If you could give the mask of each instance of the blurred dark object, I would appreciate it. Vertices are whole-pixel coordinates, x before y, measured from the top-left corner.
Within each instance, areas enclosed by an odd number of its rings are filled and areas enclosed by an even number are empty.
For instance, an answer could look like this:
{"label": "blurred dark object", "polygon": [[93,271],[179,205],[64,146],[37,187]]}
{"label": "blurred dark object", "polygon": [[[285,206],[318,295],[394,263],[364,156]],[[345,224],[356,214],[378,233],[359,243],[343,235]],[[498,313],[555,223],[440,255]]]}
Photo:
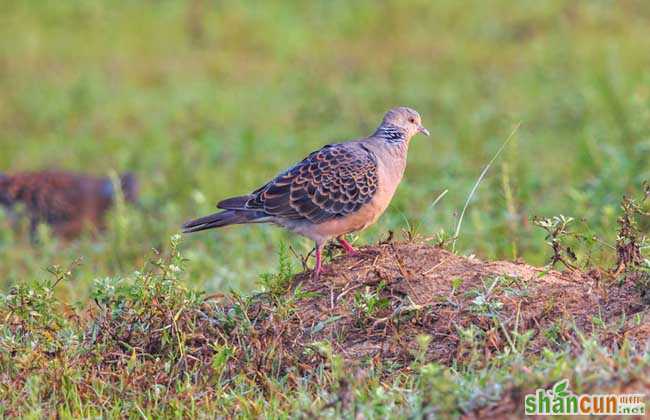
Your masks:
{"label": "blurred dark object", "polygon": [[195,46],[200,46],[204,45],[206,38],[206,34],[205,25],[203,20],[206,13],[206,9],[204,0],[191,0],[187,2],[186,23],[186,29],[190,42]]}
{"label": "blurred dark object", "polygon": [[[108,177],[96,177],[90,175],[50,170],[48,171],[26,172],[12,174],[0,174],[0,203],[9,213],[12,218],[16,218],[15,207],[21,203],[30,222],[30,232],[33,239],[39,223],[45,223],[51,226],[55,234],[66,239],[75,239],[87,228],[96,233],[105,229],[105,214],[114,203],[117,195],[112,180]],[[131,173],[124,173],[119,180],[125,202],[138,203],[139,188],[136,176]]]}

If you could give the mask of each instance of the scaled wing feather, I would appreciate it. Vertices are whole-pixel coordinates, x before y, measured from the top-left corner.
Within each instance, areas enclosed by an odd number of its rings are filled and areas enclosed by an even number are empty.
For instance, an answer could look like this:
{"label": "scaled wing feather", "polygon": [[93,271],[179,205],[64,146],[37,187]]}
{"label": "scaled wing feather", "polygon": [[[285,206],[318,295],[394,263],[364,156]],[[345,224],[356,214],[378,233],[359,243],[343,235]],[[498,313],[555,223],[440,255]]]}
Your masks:
{"label": "scaled wing feather", "polygon": [[[305,220],[315,223],[319,223],[345,216],[358,211],[360,207],[369,202],[377,191],[377,161],[372,152],[357,144],[335,144],[326,146],[310,155],[298,164],[284,172],[249,196],[241,208],[261,210],[272,216],[296,220]],[[225,208],[220,202],[219,207]]]}

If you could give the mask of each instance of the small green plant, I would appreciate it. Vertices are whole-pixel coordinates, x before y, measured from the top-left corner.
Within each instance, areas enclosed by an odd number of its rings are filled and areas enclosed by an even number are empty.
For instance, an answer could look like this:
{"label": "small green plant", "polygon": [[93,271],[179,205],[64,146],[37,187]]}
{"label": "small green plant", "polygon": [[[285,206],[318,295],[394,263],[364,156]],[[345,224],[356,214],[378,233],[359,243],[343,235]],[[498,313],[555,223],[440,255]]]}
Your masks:
{"label": "small green plant", "polygon": [[279,246],[278,257],[278,265],[276,273],[265,273],[261,275],[261,284],[272,296],[277,297],[281,296],[286,291],[289,286],[294,273],[294,269],[290,259],[289,250],[288,246],[285,243],[281,242]]}
{"label": "small green plant", "polygon": [[435,235],[433,239],[436,245],[437,246],[444,249],[451,249],[450,244],[454,243],[454,238],[448,231],[444,229],[440,229]]}
{"label": "small green plant", "polygon": [[361,323],[373,318],[379,311],[386,309],[390,306],[390,302],[388,298],[381,296],[381,293],[387,285],[382,280],[374,290],[368,285],[363,292],[357,291],[354,296],[353,305],[354,314]]}
{"label": "small green plant", "polygon": [[7,294],[0,294],[0,318],[4,321],[0,329],[3,333],[0,339],[0,347],[2,351],[0,357],[0,365],[7,363],[12,359],[3,360],[12,354],[24,354],[26,350],[54,354],[65,349],[68,340],[64,340],[65,336],[76,340],[73,334],[65,333],[71,326],[68,319],[62,314],[62,304],[55,296],[55,289],[60,282],[69,278],[72,274],[72,268],[64,269],[58,266],[52,266],[47,270],[52,274],[51,278],[14,285]]}
{"label": "small green plant", "polygon": [[92,322],[86,335],[86,340],[99,348],[111,348],[118,353],[128,352],[134,356],[139,352],[161,355],[171,360],[184,359],[187,353],[186,340],[182,325],[189,325],[195,323],[203,295],[186,287],[181,280],[185,259],[178,250],[181,235],[173,235],[170,241],[169,251],[163,253],[156,250],[152,259],[144,266],[143,270],[134,272],[131,276],[106,278],[96,281],[91,295],[101,310]]}
{"label": "small green plant", "polygon": [[561,327],[558,322],[555,322],[544,331],[544,335],[546,339],[553,343],[558,343],[560,339]]}
{"label": "small green plant", "polygon": [[490,319],[495,329],[499,330],[508,343],[507,354],[512,353],[522,353],[530,340],[532,332],[519,332],[516,319],[514,329],[510,332],[507,322],[502,319],[501,312],[504,303],[495,296],[500,292],[508,296],[515,294],[525,294],[527,291],[511,287],[521,281],[518,277],[504,276],[497,276],[483,281],[482,287],[469,290],[466,294],[470,297],[474,297],[471,303],[470,309],[475,313]]}
{"label": "small green plant", "polygon": [[575,236],[569,226],[574,222],[574,218],[561,215],[548,218],[533,218],[533,224],[545,230],[547,234],[545,238],[547,244],[551,247],[553,253],[548,265],[553,266],[559,262],[572,270],[577,269],[574,264],[577,259],[576,255],[572,248],[564,243],[565,239]]}
{"label": "small green plant", "polygon": [[428,335],[420,335],[416,337],[417,349],[412,352],[414,360],[413,359],[412,367],[415,368],[422,366],[426,363],[427,356],[427,352],[430,344],[432,340],[432,337]]}
{"label": "small green plant", "polygon": [[650,259],[644,257],[642,250],[648,248],[649,241],[640,228],[641,218],[647,218],[650,214],[646,209],[650,201],[650,183],[646,181],[643,185],[643,195],[635,199],[624,196],[620,205],[622,213],[617,220],[618,228],[615,250],[617,258],[616,263],[612,271],[613,275],[618,277],[621,284],[627,279],[631,279],[639,292],[644,303],[650,304]]}
{"label": "small green plant", "polygon": [[503,303],[494,296],[501,286],[500,283],[504,281],[504,277],[498,276],[484,280],[483,279],[482,287],[470,289],[467,293],[468,297],[473,297],[471,308],[473,312],[487,316],[492,318],[496,317],[503,306]]}
{"label": "small green plant", "polygon": [[486,344],[486,332],[474,324],[470,324],[466,327],[463,327],[457,324],[456,328],[459,340],[458,355],[458,359],[462,360],[462,364],[466,366],[477,367],[484,365],[483,350]]}
{"label": "small green plant", "polygon": [[642,197],[635,199],[624,196],[620,205],[622,212],[617,221],[619,227],[617,235],[616,244],[617,261],[614,269],[614,273],[620,273],[626,271],[634,271],[638,268],[643,268],[645,260],[640,250],[647,246],[648,240],[646,236],[642,234],[639,225],[639,218],[644,216],[646,217],[650,216],[650,212],[644,211],[645,203],[650,201],[650,183],[646,182],[644,185],[644,193]]}

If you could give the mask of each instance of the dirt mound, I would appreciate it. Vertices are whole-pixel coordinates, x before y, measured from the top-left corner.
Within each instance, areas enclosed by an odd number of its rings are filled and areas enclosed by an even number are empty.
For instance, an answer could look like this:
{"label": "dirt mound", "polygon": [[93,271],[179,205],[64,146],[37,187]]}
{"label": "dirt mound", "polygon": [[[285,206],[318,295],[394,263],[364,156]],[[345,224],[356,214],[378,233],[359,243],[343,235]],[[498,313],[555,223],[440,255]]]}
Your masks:
{"label": "dirt mound", "polygon": [[[547,351],[538,359],[536,353],[545,347],[562,350],[551,371],[575,382],[573,375],[589,376],[587,391],[601,392],[614,389],[647,390],[649,373],[645,353],[637,354],[628,346],[609,353],[580,337],[597,331],[600,346],[614,349],[627,339],[642,346],[650,343],[649,309],[644,307],[633,277],[613,280],[605,273],[559,272],[511,262],[487,262],[459,256],[424,244],[392,243],[362,249],[358,256],[337,257],[326,265],[330,272],[314,282],[307,272],[293,277],[286,258],[281,258],[279,273],[261,278],[269,291],[249,296],[229,295],[209,298],[186,287],[180,276],[183,259],[172,241],[171,251],[134,273],[132,280],[106,278],[98,284],[92,305],[81,313],[52,297],[56,282],[15,286],[0,302],[0,319],[4,320],[0,362],[0,389],[16,389],[22,396],[35,376],[43,384],[41,398],[52,399],[52,408],[63,405],[71,383],[79,393],[79,404],[96,401],[98,383],[109,399],[155,398],[150,404],[159,404],[158,390],[167,398],[174,398],[204,405],[220,400],[233,413],[241,414],[240,399],[231,399],[234,391],[270,400],[280,395],[316,395],[323,400],[304,413],[306,418],[337,405],[347,408],[364,382],[394,383],[399,389],[399,400],[417,388],[433,390],[422,403],[444,413],[464,412],[482,418],[521,413],[522,396],[548,384]],[[469,383],[457,381],[464,371],[472,373],[472,396],[460,400],[455,391]],[[505,375],[484,386],[478,383],[495,368]],[[5,411],[16,416],[25,411],[16,403]],[[570,362],[577,366],[567,366],[566,349],[576,353]],[[448,365],[450,369],[425,364],[432,361]],[[504,349],[519,355],[507,358]],[[444,395],[452,398],[434,401]]]}
{"label": "dirt mound", "polygon": [[609,335],[611,344],[618,343],[625,336],[643,345],[650,339],[649,328],[631,324],[610,331],[608,325],[630,318],[645,308],[631,281],[614,285],[597,273],[561,272],[507,261],[485,262],[475,258],[462,257],[429,245],[410,243],[390,243],[361,249],[358,255],[335,257],[319,281],[313,281],[308,272],[296,276],[288,296],[300,294],[301,298],[293,300],[289,315],[283,319],[269,315],[264,309],[270,302],[263,299],[253,302],[246,312],[255,327],[261,348],[271,345],[276,349],[279,343],[303,363],[311,364],[306,350],[323,341],[330,343],[334,351],[348,360],[379,358],[405,366],[417,356],[447,364],[464,361],[477,347],[487,358],[509,346],[515,351],[526,337],[525,352],[536,352],[547,346],[577,343],[576,329],[587,334],[598,328]]}

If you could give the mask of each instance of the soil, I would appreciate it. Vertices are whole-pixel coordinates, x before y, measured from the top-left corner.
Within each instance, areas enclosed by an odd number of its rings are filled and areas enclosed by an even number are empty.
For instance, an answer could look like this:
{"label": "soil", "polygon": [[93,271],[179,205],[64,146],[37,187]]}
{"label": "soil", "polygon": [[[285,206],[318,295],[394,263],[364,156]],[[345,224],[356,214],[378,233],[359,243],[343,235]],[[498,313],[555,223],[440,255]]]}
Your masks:
{"label": "soil", "polygon": [[[432,337],[426,351],[426,359],[446,364],[464,359],[469,351],[461,336],[473,328],[487,357],[513,344],[512,332],[533,331],[527,350],[533,352],[565,342],[576,342],[575,329],[588,333],[595,328],[605,329],[610,342],[618,344],[624,337],[643,345],[650,342],[650,328],[647,323],[636,325],[629,323],[613,332],[606,325],[630,318],[646,309],[633,283],[615,284],[601,272],[559,271],[536,267],[519,262],[498,261],[485,262],[473,257],[463,257],[429,245],[413,243],[390,243],[361,249],[357,255],[336,257],[327,267],[327,272],[316,281],[306,272],[295,277],[292,288],[300,287],[302,291],[315,292],[316,297],[299,300],[287,327],[293,344],[307,345],[315,341],[326,340],[347,360],[377,357],[407,363],[419,348],[418,337],[424,335]],[[363,309],[373,299],[380,302],[377,310]]]}
{"label": "soil", "polygon": [[[368,365],[377,366],[388,381],[412,370],[414,360],[461,366],[482,366],[508,349],[533,356],[545,349],[571,349],[576,355],[584,351],[580,336],[597,332],[602,345],[618,349],[626,339],[639,348],[650,348],[650,311],[632,276],[612,275],[603,271],[555,270],[509,261],[486,262],[473,257],[464,257],[424,243],[389,242],[381,245],[361,248],[357,255],[339,256],[327,262],[325,274],[315,281],[309,271],[294,276],[289,284],[280,285],[276,290],[244,298],[235,294],[211,296],[194,312],[159,307],[163,302],[154,302],[146,324],[152,325],[149,331],[130,328],[136,322],[142,322],[138,311],[116,317],[110,312],[93,315],[98,337],[88,337],[105,345],[100,368],[111,374],[127,368],[135,347],[153,356],[169,352],[162,335],[167,325],[173,325],[186,342],[187,356],[173,368],[176,376],[199,367],[209,373],[216,349],[225,345],[232,353],[222,374],[227,376],[243,372],[262,387],[270,387],[269,377],[280,377],[297,387],[314,372],[335,367],[330,352],[344,359],[343,369],[356,379]],[[521,412],[519,405],[527,390],[513,386],[502,391],[502,401],[466,414],[470,418],[497,418]],[[150,373],[138,375],[139,387],[148,390],[146,382],[166,383],[168,374],[159,366],[164,359],[149,357]],[[612,391],[650,388],[646,379],[624,378],[610,386]]]}
{"label": "soil", "polygon": [[[228,336],[228,341],[245,343],[246,350],[238,350],[229,368],[233,371],[245,370],[262,384],[267,373],[284,373],[290,382],[300,383],[300,379],[328,361],[328,351],[343,357],[348,372],[364,372],[354,367],[363,364],[389,366],[386,376],[409,372],[414,360],[451,365],[484,364],[507,349],[531,356],[545,349],[570,349],[577,355],[583,350],[580,337],[597,332],[603,345],[618,349],[626,339],[640,348],[650,348],[650,313],[633,279],[616,276],[597,270],[585,272],[576,269],[561,271],[537,267],[520,262],[496,261],[488,262],[472,257],[459,256],[440,248],[421,243],[396,243],[360,248],[357,255],[338,256],[326,265],[326,272],[316,281],[309,271],[296,275],[285,295],[261,294],[248,300],[234,297],[206,303],[204,311],[212,326],[205,331],[208,335]],[[501,402],[467,414],[466,418],[501,418],[520,411],[518,405],[527,390],[511,387],[503,392]],[[616,387],[647,389],[649,383],[630,384],[622,380]]]}

